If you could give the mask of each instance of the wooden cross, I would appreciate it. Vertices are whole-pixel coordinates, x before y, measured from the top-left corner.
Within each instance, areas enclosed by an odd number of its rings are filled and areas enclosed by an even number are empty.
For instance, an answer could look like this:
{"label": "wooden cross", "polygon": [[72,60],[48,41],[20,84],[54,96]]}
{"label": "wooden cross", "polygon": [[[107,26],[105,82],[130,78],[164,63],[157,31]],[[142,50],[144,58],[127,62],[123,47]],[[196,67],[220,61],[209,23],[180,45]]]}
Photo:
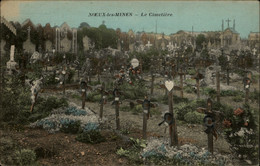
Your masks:
{"label": "wooden cross", "polygon": [[218,137],[217,132],[215,128],[215,123],[219,121],[221,115],[222,117],[223,115],[224,114],[219,111],[212,110],[212,100],[209,98],[208,97],[207,104],[207,108],[203,108],[201,107],[197,108],[197,112],[206,114],[206,115],[203,120],[204,124],[207,128],[204,132],[208,135],[208,151],[212,153],[213,155],[213,134],[216,139],[216,141]]}
{"label": "wooden cross", "polygon": [[153,67],[152,68],[153,64],[151,67],[151,71],[150,69],[152,79],[151,80],[151,87],[150,94],[153,95],[154,85],[154,79],[155,79]]}
{"label": "wooden cross", "polygon": [[220,75],[218,70],[216,73],[216,82],[217,96],[217,102],[221,103],[220,102]]}
{"label": "wooden cross", "polygon": [[231,22],[231,20],[229,20],[229,17],[226,21],[228,24],[228,29],[229,27],[229,22]]}
{"label": "wooden cross", "polygon": [[151,115],[150,110],[151,107],[153,107],[153,108],[157,106],[157,105],[151,102],[150,101],[146,95],[144,100],[136,100],[137,103],[142,104],[143,110],[143,139],[146,139],[147,137],[146,132],[147,134],[147,121]]}
{"label": "wooden cross", "polygon": [[[121,92],[116,86],[112,92],[113,95],[115,99],[114,100],[112,104],[113,105],[115,105],[116,121],[116,129],[119,130],[120,130],[120,126],[119,111],[119,107],[120,99],[119,99],[121,94],[123,93]],[[111,91],[110,92],[111,94]]]}
{"label": "wooden cross", "polygon": [[91,85],[90,87],[89,85],[88,87],[87,80],[81,80],[80,84],[82,95],[82,109],[86,108],[85,107],[86,97],[86,93],[87,89],[93,90],[92,89]]}
{"label": "wooden cross", "polygon": [[98,87],[98,89],[101,95],[100,108],[100,117],[102,120],[103,116],[103,106],[106,102],[105,101],[105,95],[108,95],[108,93],[109,92],[105,91],[105,86],[104,81],[99,89]]}
{"label": "wooden cross", "polygon": [[184,72],[183,74],[183,69],[181,68],[179,73],[178,73],[180,77],[180,87],[181,91],[180,89],[180,95],[182,99],[183,97],[183,78]]}
{"label": "wooden cross", "polygon": [[246,77],[244,77],[243,81],[245,93],[245,103],[248,103],[249,93],[250,86],[251,82],[251,74]]}
{"label": "wooden cross", "polygon": [[166,81],[165,83],[165,87],[168,91],[169,92],[168,94],[168,98],[169,112],[172,116],[173,117],[173,121],[172,125],[169,126],[170,140],[170,146],[174,146],[173,145],[177,146],[178,144],[178,138],[177,129],[176,120],[174,116],[173,105],[173,93],[174,85],[173,81]]}
{"label": "wooden cross", "polygon": [[200,71],[197,71],[195,76],[193,77],[192,78],[192,79],[196,79],[197,94],[197,99],[201,98],[200,97],[200,79],[204,78],[204,76],[203,75],[198,72]]}

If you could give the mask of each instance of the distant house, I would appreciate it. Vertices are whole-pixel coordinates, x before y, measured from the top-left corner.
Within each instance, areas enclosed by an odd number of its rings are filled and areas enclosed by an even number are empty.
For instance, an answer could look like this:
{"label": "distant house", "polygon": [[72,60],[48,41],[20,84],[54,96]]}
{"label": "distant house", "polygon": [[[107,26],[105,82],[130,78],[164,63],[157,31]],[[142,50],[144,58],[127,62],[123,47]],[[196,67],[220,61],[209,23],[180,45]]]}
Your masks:
{"label": "distant house", "polygon": [[250,32],[249,36],[248,37],[248,41],[249,47],[254,48],[252,47],[257,48],[259,47],[260,39],[260,32]]}
{"label": "distant house", "polygon": [[226,29],[222,32],[221,37],[221,42],[223,45],[223,47],[227,47],[229,46],[236,45],[240,44],[240,34],[233,28],[235,27],[231,28],[230,27]]}

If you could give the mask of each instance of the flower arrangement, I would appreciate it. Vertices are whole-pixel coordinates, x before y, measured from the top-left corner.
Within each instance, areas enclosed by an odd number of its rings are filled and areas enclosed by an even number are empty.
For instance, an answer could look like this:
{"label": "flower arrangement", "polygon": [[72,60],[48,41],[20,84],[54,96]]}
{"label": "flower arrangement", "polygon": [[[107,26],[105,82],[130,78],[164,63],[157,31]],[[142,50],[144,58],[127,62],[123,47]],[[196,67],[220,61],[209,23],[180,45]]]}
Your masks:
{"label": "flower arrangement", "polygon": [[170,159],[173,159],[181,163],[188,165],[200,165],[204,164],[215,165],[223,166],[232,163],[229,156],[218,154],[215,153],[213,157],[210,152],[209,152],[203,148],[199,148],[193,145],[189,144],[185,144],[179,147],[180,148],[174,147],[170,147],[168,143],[168,140],[164,139],[152,138],[151,139],[147,141],[147,145],[143,150],[141,153],[141,157],[144,159],[151,157],[157,156],[160,157],[166,157]]}

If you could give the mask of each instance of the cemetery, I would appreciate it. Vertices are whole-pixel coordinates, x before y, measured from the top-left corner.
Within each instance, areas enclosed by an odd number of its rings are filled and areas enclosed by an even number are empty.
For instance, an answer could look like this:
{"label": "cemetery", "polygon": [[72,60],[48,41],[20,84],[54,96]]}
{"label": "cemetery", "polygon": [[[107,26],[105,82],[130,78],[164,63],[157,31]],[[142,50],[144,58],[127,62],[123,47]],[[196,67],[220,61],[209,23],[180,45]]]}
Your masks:
{"label": "cemetery", "polygon": [[[235,31],[229,25],[230,20],[228,19],[228,28],[222,32],[219,38],[201,34],[197,36],[185,36],[176,40],[176,36],[168,37],[162,34],[160,39],[154,38],[150,42],[149,34],[144,32],[138,34],[122,32],[118,29],[107,28],[104,22],[98,27],[90,27],[83,24],[80,28],[70,28],[66,22],[59,27],[51,27],[50,24],[35,26],[29,19],[22,24],[10,22],[1,17],[5,21],[1,26],[1,40],[5,41],[4,49],[5,53],[1,52],[1,77],[0,152],[0,164],[7,165],[181,165],[230,166],[257,165],[259,156],[258,152],[259,134],[259,47],[244,45],[236,46],[229,44],[231,39],[225,36]],[[174,34],[180,37],[184,32]]]}

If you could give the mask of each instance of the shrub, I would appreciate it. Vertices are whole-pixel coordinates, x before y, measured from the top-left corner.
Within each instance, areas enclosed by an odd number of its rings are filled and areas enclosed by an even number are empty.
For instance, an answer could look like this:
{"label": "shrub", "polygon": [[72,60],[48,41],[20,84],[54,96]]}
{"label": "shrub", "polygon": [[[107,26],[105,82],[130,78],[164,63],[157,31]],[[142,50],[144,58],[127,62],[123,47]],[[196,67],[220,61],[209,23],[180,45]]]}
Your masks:
{"label": "shrub", "polygon": [[184,92],[189,93],[193,93],[194,91],[192,87],[193,86],[188,86],[184,87]]}
{"label": "shrub", "polygon": [[[100,96],[99,92],[98,92],[94,91],[96,92],[91,92],[87,94],[86,99],[88,101],[93,102],[97,102],[98,101],[99,102],[101,98],[101,94]],[[96,97],[97,96],[99,97]]]}
{"label": "shrub", "polygon": [[249,94],[249,99],[253,101],[254,102],[255,100],[258,104],[259,102],[259,98],[260,94],[259,91],[255,91],[257,90],[254,91],[250,93]]}
{"label": "shrub", "polygon": [[106,141],[105,137],[103,137],[99,131],[95,130],[91,130],[91,131],[80,133],[76,138],[77,141],[85,143],[95,144]]}
{"label": "shrub", "polygon": [[210,98],[214,99],[215,98],[217,93],[215,89],[211,88],[204,88],[202,91],[203,94],[210,96]]}
{"label": "shrub", "polygon": [[245,105],[241,108],[242,110],[242,114],[238,114],[234,111],[232,116],[226,117],[231,123],[231,126],[226,128],[225,131],[225,137],[230,144],[230,149],[231,147],[232,152],[241,158],[248,159],[254,162],[257,162],[258,154],[257,155],[258,149],[258,147],[254,145],[256,145],[258,141],[258,129],[257,125],[258,123],[256,118],[254,118],[253,114],[254,110],[247,105]]}
{"label": "shrub", "polygon": [[74,121],[66,119],[65,119],[63,123],[62,122],[62,126],[60,130],[60,131],[66,133],[70,133],[74,134],[78,133],[78,132],[80,128],[80,123],[81,125],[80,121]]}
{"label": "shrub", "polygon": [[66,109],[65,113],[66,115],[81,116],[82,115],[84,116],[88,113],[84,110],[78,109],[75,107],[70,107]]}
{"label": "shrub", "polygon": [[200,100],[196,100],[194,101],[193,101],[189,103],[185,103],[183,102],[175,106],[174,109],[176,111],[177,115],[177,119],[180,120],[184,120],[184,116],[189,112],[193,112],[194,111],[199,107],[205,107],[206,105],[206,101]]}
{"label": "shrub", "polygon": [[195,111],[191,112],[188,112],[188,113],[184,115],[184,119],[187,123],[196,124],[201,124],[203,121],[203,119],[205,115],[197,112]]}
{"label": "shrub", "polygon": [[100,126],[96,123],[88,123],[83,126],[83,131],[87,131],[88,133],[88,131],[97,130],[99,127]]}
{"label": "shrub", "polygon": [[29,149],[23,149],[20,151],[16,151],[16,158],[17,164],[22,165],[30,165],[34,164],[36,159],[36,155],[34,151]]}
{"label": "shrub", "polygon": [[238,102],[242,102],[243,100],[242,96],[236,96],[232,98],[233,101]]}
{"label": "shrub", "polygon": [[220,95],[223,96],[236,96],[241,95],[239,96],[244,96],[244,92],[240,91],[230,90],[224,90],[220,92]]}
{"label": "shrub", "polygon": [[158,107],[156,108],[151,108],[150,111],[151,115],[161,115],[161,112]]}

